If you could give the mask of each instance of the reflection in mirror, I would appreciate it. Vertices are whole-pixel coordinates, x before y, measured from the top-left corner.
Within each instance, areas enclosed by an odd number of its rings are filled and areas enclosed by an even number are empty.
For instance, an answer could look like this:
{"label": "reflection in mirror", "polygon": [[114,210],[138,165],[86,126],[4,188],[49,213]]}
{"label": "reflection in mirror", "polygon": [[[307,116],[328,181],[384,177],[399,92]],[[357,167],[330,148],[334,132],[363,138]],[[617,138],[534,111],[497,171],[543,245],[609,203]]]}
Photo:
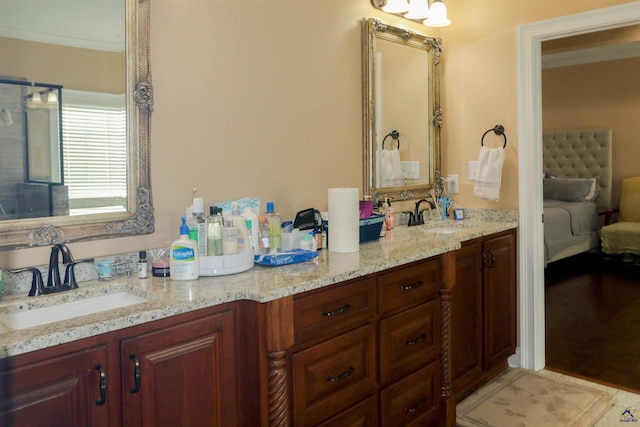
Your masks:
{"label": "reflection in mirror", "polygon": [[440,166],[440,132],[441,120],[440,97],[440,61],[441,43],[440,39],[423,36],[404,29],[386,25],[376,19],[363,19],[363,38],[364,148],[364,195],[378,201],[388,197],[398,200],[406,200],[423,197],[432,186]]}
{"label": "reflection in mirror", "polygon": [[5,249],[153,232],[153,218],[149,178],[149,120],[153,102],[149,66],[149,0],[94,0],[90,2],[59,0],[48,2],[26,2],[19,0],[0,0],[0,51],[4,54],[0,66],[0,249]]}

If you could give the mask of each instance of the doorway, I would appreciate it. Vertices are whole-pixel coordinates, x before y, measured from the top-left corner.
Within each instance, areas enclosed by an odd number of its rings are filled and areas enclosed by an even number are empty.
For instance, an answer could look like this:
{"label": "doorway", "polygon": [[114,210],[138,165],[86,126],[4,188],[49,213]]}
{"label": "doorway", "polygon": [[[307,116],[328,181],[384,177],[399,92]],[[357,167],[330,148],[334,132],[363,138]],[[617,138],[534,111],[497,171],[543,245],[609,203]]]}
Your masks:
{"label": "doorway", "polygon": [[544,277],[544,253],[542,211],[542,183],[539,178],[542,170],[542,144],[536,141],[542,141],[541,76],[541,45],[543,41],[640,23],[640,0],[621,5],[519,26],[517,30],[518,46],[518,80],[519,164],[519,213],[520,217],[519,240],[520,292],[519,296],[520,354],[519,365],[528,369],[539,370],[545,367],[545,320]]}

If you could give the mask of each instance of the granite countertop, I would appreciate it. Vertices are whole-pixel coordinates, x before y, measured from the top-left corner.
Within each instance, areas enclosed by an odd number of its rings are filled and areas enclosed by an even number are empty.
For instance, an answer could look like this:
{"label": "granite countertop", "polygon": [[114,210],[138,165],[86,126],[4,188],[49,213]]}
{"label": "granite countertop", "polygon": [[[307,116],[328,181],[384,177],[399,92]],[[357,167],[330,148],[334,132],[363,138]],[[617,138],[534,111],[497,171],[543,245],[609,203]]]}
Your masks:
{"label": "granite countertop", "polygon": [[[255,266],[246,272],[233,275],[201,278],[193,281],[172,281],[168,278],[150,277],[142,280],[136,277],[118,278],[110,282],[91,281],[80,283],[80,289],[59,294],[31,297],[14,296],[0,302],[0,358],[17,355],[84,338],[236,300],[249,300],[265,302],[311,290],[445,253],[460,248],[461,242],[517,227],[517,221],[501,220],[467,220],[458,222],[448,221],[429,221],[425,225],[412,227],[399,226],[388,232],[385,238],[361,244],[359,252],[343,254],[323,250],[316,259],[302,263],[275,267]],[[124,291],[143,297],[149,301],[125,307],[16,331],[1,322],[2,314],[62,303],[90,296],[102,295]],[[458,227],[459,231],[446,233],[430,232],[429,228]]]}

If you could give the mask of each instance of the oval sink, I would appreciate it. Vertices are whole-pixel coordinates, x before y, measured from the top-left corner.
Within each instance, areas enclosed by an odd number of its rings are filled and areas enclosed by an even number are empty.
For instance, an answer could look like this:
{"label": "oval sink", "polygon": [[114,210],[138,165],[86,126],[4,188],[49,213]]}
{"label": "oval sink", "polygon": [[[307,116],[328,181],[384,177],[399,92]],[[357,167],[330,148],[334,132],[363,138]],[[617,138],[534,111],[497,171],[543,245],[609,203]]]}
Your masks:
{"label": "oval sink", "polygon": [[115,292],[117,293],[103,295],[59,304],[50,306],[0,315],[0,321],[15,330],[19,330],[82,316],[124,307],[149,301],[148,299],[126,292]]}

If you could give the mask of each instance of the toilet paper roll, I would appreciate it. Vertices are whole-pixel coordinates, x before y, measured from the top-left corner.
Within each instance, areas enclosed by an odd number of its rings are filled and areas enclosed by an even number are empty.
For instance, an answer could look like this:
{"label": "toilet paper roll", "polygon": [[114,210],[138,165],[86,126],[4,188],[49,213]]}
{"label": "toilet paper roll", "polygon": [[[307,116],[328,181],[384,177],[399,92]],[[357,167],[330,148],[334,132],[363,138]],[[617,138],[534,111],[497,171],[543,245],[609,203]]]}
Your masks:
{"label": "toilet paper roll", "polygon": [[340,253],[350,253],[359,251],[359,190],[356,188],[332,188],[328,190],[328,199],[329,251]]}

